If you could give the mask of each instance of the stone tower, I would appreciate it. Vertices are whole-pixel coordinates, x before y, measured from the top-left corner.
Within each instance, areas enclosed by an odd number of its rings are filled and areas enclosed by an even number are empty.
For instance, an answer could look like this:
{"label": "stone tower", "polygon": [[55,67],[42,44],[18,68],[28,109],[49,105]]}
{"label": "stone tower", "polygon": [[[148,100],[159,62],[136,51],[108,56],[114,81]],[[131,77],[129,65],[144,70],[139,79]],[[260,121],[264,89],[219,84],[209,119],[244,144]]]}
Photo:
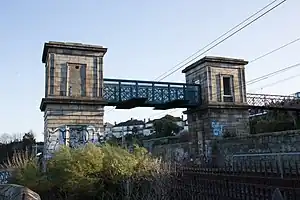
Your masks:
{"label": "stone tower", "polygon": [[67,145],[74,147],[84,144],[90,141],[97,142],[97,135],[103,132],[103,125],[104,107],[105,103],[102,98],[103,88],[103,57],[108,49],[101,46],[89,45],[78,43],[50,42],[44,44],[44,48],[42,56],[42,61],[45,65],[45,97],[41,100],[40,110],[44,112],[44,140],[45,142],[44,157],[51,157],[52,152],[57,149],[60,145]]}
{"label": "stone tower", "polygon": [[202,105],[195,109],[189,109],[186,111],[190,132],[193,136],[195,141],[194,149],[197,154],[203,155],[207,158],[211,156],[212,148],[211,141],[217,137],[240,135],[244,135],[249,134],[249,115],[246,97],[245,71],[244,67],[248,62],[244,60],[220,57],[205,57],[185,68],[182,72],[186,74],[186,83],[196,83],[201,84]]}

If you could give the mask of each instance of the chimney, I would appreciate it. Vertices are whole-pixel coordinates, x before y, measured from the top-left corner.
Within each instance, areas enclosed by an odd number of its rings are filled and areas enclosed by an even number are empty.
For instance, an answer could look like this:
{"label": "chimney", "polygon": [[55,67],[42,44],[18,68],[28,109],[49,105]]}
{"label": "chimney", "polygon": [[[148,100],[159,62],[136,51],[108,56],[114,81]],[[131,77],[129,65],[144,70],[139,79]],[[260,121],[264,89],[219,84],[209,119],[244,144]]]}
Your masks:
{"label": "chimney", "polygon": [[144,117],[144,122],[145,124],[146,120]]}
{"label": "chimney", "polygon": [[116,121],[115,120],[114,125],[117,125]]}
{"label": "chimney", "polygon": [[150,118],[148,118],[148,122],[150,122]]}
{"label": "chimney", "polygon": [[133,121],[133,118],[131,118],[131,121]]}

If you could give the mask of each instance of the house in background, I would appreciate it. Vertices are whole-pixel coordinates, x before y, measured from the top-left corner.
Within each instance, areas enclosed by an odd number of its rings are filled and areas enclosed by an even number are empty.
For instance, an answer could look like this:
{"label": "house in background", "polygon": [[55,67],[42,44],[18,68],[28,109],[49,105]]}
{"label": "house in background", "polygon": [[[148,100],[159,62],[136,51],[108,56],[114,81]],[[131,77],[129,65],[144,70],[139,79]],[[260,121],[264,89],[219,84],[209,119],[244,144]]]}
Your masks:
{"label": "house in background", "polygon": [[104,135],[109,138],[113,136],[113,132],[112,127],[113,129],[114,125],[108,122],[107,121],[104,125]]}
{"label": "house in background", "polygon": [[113,125],[109,123],[105,123],[105,135],[109,137],[113,135],[118,138],[128,134],[137,134],[147,136],[151,135],[155,133],[154,122],[157,120],[161,120],[167,118],[171,118],[171,119],[174,123],[180,127],[180,131],[179,134],[184,131],[184,132],[188,132],[188,127],[187,120],[184,120],[183,117],[175,117],[168,115],[165,116],[159,119],[150,120],[149,118],[147,122],[145,121],[147,120],[139,120],[131,118],[130,120],[124,122],[116,123]]}
{"label": "house in background", "polygon": [[131,118],[131,119],[124,122],[120,122],[120,123],[114,125],[111,130],[113,135],[118,138],[128,134],[143,134],[144,127],[145,125],[145,121],[135,119]]}

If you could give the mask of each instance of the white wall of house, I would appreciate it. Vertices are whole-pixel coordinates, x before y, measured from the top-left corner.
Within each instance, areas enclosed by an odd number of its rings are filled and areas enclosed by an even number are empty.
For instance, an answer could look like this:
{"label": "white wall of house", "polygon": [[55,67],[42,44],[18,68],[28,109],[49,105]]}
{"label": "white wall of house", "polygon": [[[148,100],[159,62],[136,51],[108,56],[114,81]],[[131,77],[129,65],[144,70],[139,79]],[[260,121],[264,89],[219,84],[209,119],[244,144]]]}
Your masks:
{"label": "white wall of house", "polygon": [[[132,130],[136,127],[137,129],[137,134],[142,134],[146,136],[148,136],[154,133],[155,133],[154,126],[153,122],[148,122],[148,123],[136,125],[124,126],[106,126],[105,129],[105,135],[113,135],[116,137],[121,137],[127,134],[133,134]],[[188,127],[187,120],[181,120],[183,121],[174,122],[179,126],[183,128],[182,132],[183,131],[188,131]]]}

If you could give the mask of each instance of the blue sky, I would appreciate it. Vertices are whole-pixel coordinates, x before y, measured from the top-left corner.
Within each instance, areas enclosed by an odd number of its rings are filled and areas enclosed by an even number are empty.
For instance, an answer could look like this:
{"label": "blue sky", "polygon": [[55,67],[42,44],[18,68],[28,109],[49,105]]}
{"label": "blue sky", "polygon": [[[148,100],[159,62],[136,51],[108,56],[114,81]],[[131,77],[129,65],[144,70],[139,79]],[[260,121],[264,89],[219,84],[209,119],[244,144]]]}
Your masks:
{"label": "blue sky", "polygon": [[[39,105],[44,93],[44,67],[41,61],[43,43],[50,40],[59,41],[79,42],[103,45],[109,49],[104,60],[104,77],[117,78],[153,80],[166,71],[271,1],[272,0],[261,0],[241,1],[237,0],[217,1],[183,0],[147,1],[134,0],[120,1],[98,0],[63,0],[41,1],[35,0],[23,1],[12,0],[1,2],[0,11],[0,62],[0,85],[1,97],[0,110],[1,132],[13,133],[24,132],[32,129],[37,135],[38,139],[42,139],[43,123],[43,114],[39,109]],[[206,54],[234,57],[250,60],[299,37],[300,1],[296,0],[288,0],[287,2],[264,17]],[[287,66],[300,62],[300,41],[284,49],[254,63],[246,66],[246,78],[249,80]],[[248,91],[254,92],[278,94],[290,94],[300,90],[299,83],[299,77],[273,86],[259,89],[263,86],[300,73],[300,67],[248,87]],[[131,117],[140,118],[159,117],[167,112],[139,108],[131,110],[112,111],[105,114],[105,120],[110,122],[126,120]],[[164,80],[181,82],[185,79],[181,70]],[[176,111],[171,114],[180,115],[181,111]]]}

